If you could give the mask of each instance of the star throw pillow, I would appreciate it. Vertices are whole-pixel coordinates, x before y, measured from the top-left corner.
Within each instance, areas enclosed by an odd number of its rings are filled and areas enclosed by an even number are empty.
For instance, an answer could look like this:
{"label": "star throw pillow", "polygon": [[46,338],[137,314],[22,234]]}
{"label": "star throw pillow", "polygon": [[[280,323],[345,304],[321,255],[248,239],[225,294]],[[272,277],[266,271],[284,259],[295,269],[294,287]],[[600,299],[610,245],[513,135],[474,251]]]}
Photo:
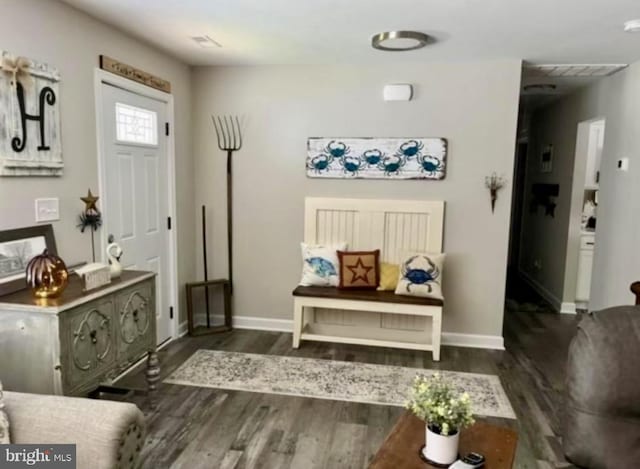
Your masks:
{"label": "star throw pillow", "polygon": [[432,254],[420,253],[416,254],[407,255],[400,264],[400,270],[398,283],[395,293],[400,295],[417,296],[439,299],[443,299],[442,288],[442,278],[443,266],[445,254]]}
{"label": "star throw pillow", "polygon": [[354,251],[352,252],[338,251],[338,255],[340,268],[340,279],[339,288],[350,289],[377,289],[379,282],[379,258],[380,250],[373,251]]}

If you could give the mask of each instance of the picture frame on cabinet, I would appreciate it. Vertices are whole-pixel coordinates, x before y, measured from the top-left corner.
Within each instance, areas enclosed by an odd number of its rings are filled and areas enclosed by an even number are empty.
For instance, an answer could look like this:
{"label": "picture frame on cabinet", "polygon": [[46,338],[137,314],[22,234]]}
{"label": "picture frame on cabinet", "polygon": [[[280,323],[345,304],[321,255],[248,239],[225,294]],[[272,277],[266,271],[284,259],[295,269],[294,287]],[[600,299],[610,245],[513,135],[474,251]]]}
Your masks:
{"label": "picture frame on cabinet", "polygon": [[46,224],[8,230],[0,231],[0,296],[12,293],[26,288],[25,271],[28,263],[33,257],[42,253],[45,248],[50,254],[57,255],[56,244],[52,224]]}

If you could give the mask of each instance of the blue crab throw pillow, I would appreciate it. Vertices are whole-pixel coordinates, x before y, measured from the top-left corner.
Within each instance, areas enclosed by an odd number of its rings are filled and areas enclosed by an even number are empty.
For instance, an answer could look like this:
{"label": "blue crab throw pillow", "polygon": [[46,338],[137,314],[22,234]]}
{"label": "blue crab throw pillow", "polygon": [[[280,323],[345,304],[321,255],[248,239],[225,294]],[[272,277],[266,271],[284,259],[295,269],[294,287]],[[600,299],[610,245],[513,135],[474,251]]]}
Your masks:
{"label": "blue crab throw pillow", "polygon": [[340,243],[333,245],[310,245],[305,243],[301,243],[303,263],[302,274],[300,285],[305,286],[314,286],[337,287],[339,284],[339,264],[337,251],[345,251],[347,248],[347,243]]}
{"label": "blue crab throw pillow", "polygon": [[439,299],[443,299],[442,290],[442,279],[443,267],[445,254],[434,254],[418,253],[405,256],[400,265],[399,281],[396,288],[395,293],[400,295],[417,296]]}

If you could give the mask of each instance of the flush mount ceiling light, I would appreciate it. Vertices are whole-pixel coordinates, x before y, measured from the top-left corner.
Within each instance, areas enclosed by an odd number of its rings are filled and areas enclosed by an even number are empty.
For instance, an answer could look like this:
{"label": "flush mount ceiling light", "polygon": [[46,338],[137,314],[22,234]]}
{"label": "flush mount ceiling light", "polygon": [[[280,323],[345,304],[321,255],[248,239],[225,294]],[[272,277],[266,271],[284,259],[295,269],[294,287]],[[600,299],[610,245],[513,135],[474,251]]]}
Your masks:
{"label": "flush mount ceiling light", "polygon": [[426,46],[428,43],[433,42],[433,38],[426,34],[415,31],[390,31],[388,32],[384,32],[374,35],[371,40],[372,47],[379,50],[390,51],[406,51],[418,49]]}
{"label": "flush mount ceiling light", "polygon": [[192,36],[191,39],[202,48],[218,48],[222,47],[222,45],[207,35],[203,35],[205,36]]}
{"label": "flush mount ceiling light", "polygon": [[634,19],[636,20],[631,20],[624,23],[624,31],[627,32],[640,32],[640,19]]}
{"label": "flush mount ceiling light", "polygon": [[536,83],[534,84],[530,84],[526,85],[523,87],[524,91],[532,91],[551,92],[555,91],[558,87],[554,84],[542,83]]}

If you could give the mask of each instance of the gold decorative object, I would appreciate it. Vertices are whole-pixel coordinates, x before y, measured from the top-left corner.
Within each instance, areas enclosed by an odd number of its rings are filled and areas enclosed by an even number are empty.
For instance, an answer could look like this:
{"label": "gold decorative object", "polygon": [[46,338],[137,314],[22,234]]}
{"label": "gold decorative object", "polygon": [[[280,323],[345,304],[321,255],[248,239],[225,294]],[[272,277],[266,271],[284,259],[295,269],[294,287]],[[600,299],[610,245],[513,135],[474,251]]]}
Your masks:
{"label": "gold decorative object", "polygon": [[61,258],[51,254],[45,249],[42,254],[31,259],[26,268],[26,278],[27,284],[32,290],[34,295],[38,298],[54,298],[59,296],[64,290],[68,283],[68,272],[65,264]]}

